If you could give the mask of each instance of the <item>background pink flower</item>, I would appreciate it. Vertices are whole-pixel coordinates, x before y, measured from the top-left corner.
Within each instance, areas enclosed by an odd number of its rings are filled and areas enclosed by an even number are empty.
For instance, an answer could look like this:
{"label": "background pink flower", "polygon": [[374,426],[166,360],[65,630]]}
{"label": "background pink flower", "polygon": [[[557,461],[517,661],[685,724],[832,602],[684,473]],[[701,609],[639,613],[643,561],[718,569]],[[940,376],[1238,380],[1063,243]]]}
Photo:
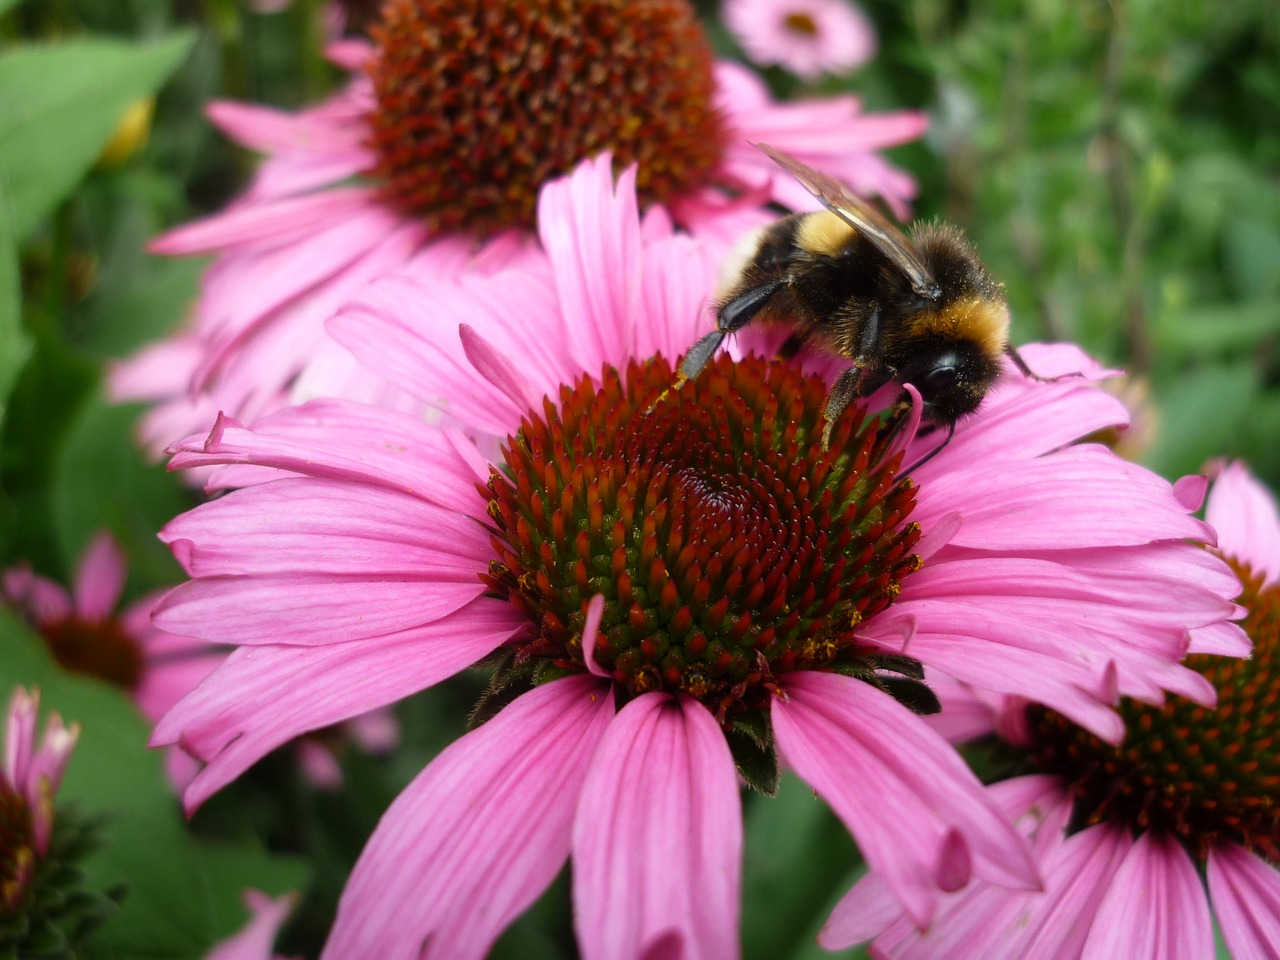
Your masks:
{"label": "background pink flower", "polygon": [[1044,882],[1044,892],[1015,892],[979,883],[948,898],[931,926],[917,929],[894,903],[882,880],[872,873],[853,888],[834,912],[820,940],[833,949],[874,938],[872,955],[899,958],[946,955],[959,958],[1045,956],[1099,960],[1116,956],[1196,958],[1214,954],[1214,918],[1234,958],[1280,955],[1280,838],[1272,811],[1277,801],[1273,703],[1280,688],[1280,592],[1271,573],[1280,554],[1280,525],[1273,497],[1238,462],[1219,468],[1205,513],[1219,526],[1218,549],[1241,575],[1246,630],[1254,645],[1250,659],[1229,660],[1204,652],[1189,660],[1212,681],[1219,698],[1219,713],[1172,701],[1161,710],[1138,706],[1125,710],[1131,735],[1122,747],[1099,751],[1095,743],[1012,700],[976,699],[964,687],[944,686],[944,712],[971,718],[952,726],[952,733],[981,731],[980,715],[1043,773],[1002,781],[988,789],[1030,841]]}
{"label": "background pink flower", "polygon": [[874,29],[860,9],[849,0],[725,0],[722,9],[724,22],[752,61],[766,65],[778,65],[811,82],[825,73],[844,73],[864,63],[875,54],[876,40]]}
{"label": "background pink flower", "polygon": [[[410,148],[375,150],[374,131],[384,140],[402,129],[398,120],[387,134],[376,121],[387,102],[376,97],[374,81],[382,55],[360,41],[344,41],[329,48],[334,61],[356,73],[346,88],[320,105],[294,114],[259,106],[216,101],[207,108],[211,121],[236,142],[268,156],[247,191],[223,211],[171,231],[153,242],[152,251],[167,255],[215,254],[191,317],[179,331],[116,366],[110,380],[113,397],[150,404],[140,427],[143,442],[154,450],[210,424],[220,410],[246,422],[288,404],[326,395],[404,407],[413,401],[326,338],[323,322],[350,302],[373,280],[408,267],[428,284],[519,264],[530,225],[521,219],[506,232],[452,221],[433,230],[371,171]],[[772,217],[767,200],[809,205],[813,201],[749,143],[764,140],[843,177],[859,192],[882,195],[901,216],[916,188],[912,178],[880,158],[878,150],[918,138],[927,123],[919,112],[866,115],[852,96],[778,105],[750,73],[727,63],[713,69],[707,63],[712,101],[699,108],[724,128],[703,147],[715,161],[704,173],[656,205],[708,245],[717,258],[744,231]],[[560,135],[541,145],[517,144],[511,162],[574,144],[590,111],[569,104],[562,91],[530,101],[561,103],[574,117],[554,121]],[[459,143],[461,171],[435,178],[454,185],[474,181],[472,146]],[[629,143],[583,139],[574,157],[632,148]],[[525,63],[533,87],[556,78]],[[469,86],[446,76],[440,83],[470,90]],[[676,72],[669,62],[659,67],[664,76]],[[406,79],[430,88],[430,78]],[[523,96],[514,80],[511,97]]]}

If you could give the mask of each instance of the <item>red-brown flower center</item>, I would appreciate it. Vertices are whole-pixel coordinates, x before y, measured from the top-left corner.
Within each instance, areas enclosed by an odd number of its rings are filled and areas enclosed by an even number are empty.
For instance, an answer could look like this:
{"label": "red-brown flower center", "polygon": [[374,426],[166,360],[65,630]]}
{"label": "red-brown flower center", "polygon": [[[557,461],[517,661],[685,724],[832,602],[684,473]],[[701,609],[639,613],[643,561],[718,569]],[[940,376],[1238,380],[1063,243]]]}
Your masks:
{"label": "red-brown flower center", "polygon": [[128,691],[134,690],[140,681],[144,666],[142,654],[135,640],[127,633],[119,620],[114,617],[91,621],[73,615],[45,626],[41,631],[57,662],[67,670],[95,677]]}
{"label": "red-brown flower center", "polygon": [[1203,857],[1214,841],[1223,840],[1240,844],[1272,862],[1280,862],[1280,753],[1276,752],[1280,725],[1280,586],[1262,587],[1262,577],[1228,558],[1245,587],[1239,602],[1250,611],[1243,625],[1255,645],[1251,659],[1196,655],[1186,662],[1207,677],[1218,691],[1218,707],[1211,710],[1174,697],[1162,709],[1130,701],[1123,706],[1127,735],[1120,748],[1111,747],[1050,712],[1032,712],[1033,725],[1038,741],[1035,756],[1038,766],[1069,778],[1084,824],[1120,820],[1139,830],[1153,829],[1177,835],[1189,849]]}
{"label": "red-brown flower center", "polygon": [[784,26],[790,32],[806,38],[815,37],[818,33],[818,26],[811,14],[800,12],[793,12],[784,18]]}
{"label": "red-brown flower center", "polygon": [[488,488],[497,555],[489,583],[529,616],[533,629],[517,647],[516,660],[559,672],[584,670],[583,635],[587,604],[598,593],[606,600],[594,657],[626,698],[654,690],[687,693],[701,700],[726,726],[744,715],[765,712],[778,675],[797,670],[837,670],[878,682],[880,663],[858,642],[857,625],[886,608],[921,561],[911,551],[920,531],[906,520],[914,505],[914,486],[895,480],[896,459],[884,460],[891,437],[886,427],[851,408],[838,423],[827,451],[820,444],[827,385],[782,362],[752,358],[736,363],[721,355],[700,377],[671,392],[672,368],[661,358],[629,366],[625,378],[607,368],[599,386],[586,377],[525,421],[506,447],[506,473],[493,473]]}
{"label": "red-brown flower center", "polygon": [[370,70],[378,102],[371,119],[372,141],[388,199],[437,228],[484,235],[508,226],[532,226],[537,191],[548,179],[569,172],[579,161],[610,149],[618,168],[639,163],[637,185],[642,201],[664,201],[701,185],[718,161],[724,140],[723,124],[714,107],[713,53],[689,5],[683,0],[525,0],[488,4],[473,0],[388,0],[373,35],[379,47]]}
{"label": "red-brown flower center", "polygon": [[22,900],[34,867],[35,854],[32,844],[32,819],[29,807],[24,797],[17,793],[0,776],[0,914],[17,909]]}

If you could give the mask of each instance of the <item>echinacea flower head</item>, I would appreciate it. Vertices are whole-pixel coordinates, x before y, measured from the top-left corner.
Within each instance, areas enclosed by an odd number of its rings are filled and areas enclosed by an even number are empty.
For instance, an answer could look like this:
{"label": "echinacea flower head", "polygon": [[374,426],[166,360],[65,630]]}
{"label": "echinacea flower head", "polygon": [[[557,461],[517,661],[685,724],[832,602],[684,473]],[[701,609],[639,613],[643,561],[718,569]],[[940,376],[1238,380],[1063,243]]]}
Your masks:
{"label": "echinacea flower head", "polygon": [[618,170],[635,163],[640,202],[695,234],[718,255],[747,230],[771,218],[768,203],[812,205],[813,200],[750,144],[763,140],[834,173],[865,195],[879,194],[902,217],[916,186],[910,176],[888,164],[876,151],[919,137],[926,121],[915,111],[867,116],[849,95],[778,105],[750,70],[717,63],[687,0],[545,0],[507,5],[461,0],[395,0],[383,6],[372,44],[351,40],[332,45],[330,55],[356,75],[348,86],[326,102],[295,114],[253,105],[218,102],[208,108],[210,119],[235,141],[269,156],[245,194],[224,210],[157,238],[151,250],[168,255],[215,254],[192,316],[181,331],[118,366],[111,377],[114,396],[152,405],[141,424],[144,442],[156,449],[212,423],[219,411],[247,422],[292,402],[325,395],[408,407],[413,400],[352,359],[326,335],[324,324],[370,282],[409,266],[427,283],[504,269],[526,261],[539,187],[586,158],[609,152]]}
{"label": "echinacea flower head", "polygon": [[[1043,893],[1016,893],[979,883],[949,899],[929,929],[918,930],[894,908],[872,919],[889,898],[876,877],[856,886],[823,933],[823,944],[835,948],[875,936],[871,954],[880,957],[1044,957],[1093,960],[1115,957],[1201,958],[1214,955],[1214,919],[1233,958],[1280,957],[1280,766],[1275,749],[1280,680],[1280,523],[1271,494],[1238,463],[1220,469],[1205,512],[1218,530],[1218,550],[1239,577],[1244,630],[1252,642],[1252,656],[1244,649],[1193,653],[1186,662],[1209,681],[1218,695],[1216,708],[1172,697],[1162,707],[1130,701],[1121,706],[1128,733],[1123,745],[1108,744],[1042,707],[997,703],[992,717],[1017,761],[1034,773],[993,785],[991,792],[1031,839],[1045,884]],[[1193,642],[1192,650],[1216,645]]]}
{"label": "echinacea flower head", "polygon": [[825,73],[841,74],[861,65],[875,55],[876,39],[874,29],[860,9],[850,0],[725,0],[722,10],[724,22],[751,60],[762,65],[779,65],[805,80],[815,80]]}
{"label": "echinacea flower head", "polygon": [[[719,357],[682,389],[670,390],[674,359],[705,330],[712,267],[694,239],[640,218],[631,169],[616,182],[607,156],[542,189],[539,207],[542,267],[451,285],[388,277],[330,323],[336,338],[424,404],[444,408],[457,428],[347,401],[312,401],[245,427],[229,419],[174,446],[173,467],[203,467],[213,488],[238,488],[172,521],[161,534],[192,577],[160,604],[159,624],[239,648],[156,728],[156,745],[179,743],[206,764],[184,798],[193,807],[286,738],[409,695],[479,662],[494,675],[479,725],[432,761],[388,810],[353,871],[325,952],[328,958],[480,957],[572,857],[576,926],[584,957],[630,957],[665,950],[693,957],[736,956],[742,839],[738,774],[767,793],[784,763],[834,808],[913,919],[927,924],[943,895],[977,876],[1010,888],[1036,886],[1027,853],[959,756],[910,708],[929,709],[922,664],[1055,706],[1118,740],[1117,690],[1157,699],[1167,687],[1203,694],[1180,665],[1188,620],[1215,625],[1236,611],[1210,574],[1218,561],[1196,544],[1211,535],[1170,485],[1099,448],[1068,445],[1124,414],[1087,376],[1040,384],[1012,374],[946,448],[906,481],[896,471],[937,444],[905,421],[850,407],[825,451],[820,442],[828,380],[783,360]],[[1044,374],[1095,368],[1076,350],[1039,348],[1026,356]]]}
{"label": "echinacea flower head", "polygon": [[79,724],[65,725],[57,713],[50,713],[39,736],[39,692],[16,687],[10,700],[5,721],[3,762],[0,766],[0,955],[19,958],[35,957],[68,960],[84,955],[79,951],[86,937],[115,910],[120,892],[104,895],[93,890],[80,861],[101,842],[96,825],[73,811],[55,807],[55,800],[79,733]]}
{"label": "echinacea flower head", "polygon": [[[100,679],[130,694],[147,720],[156,721],[209,673],[225,654],[225,650],[156,628],[151,621],[152,609],[164,590],[149,594],[118,610],[125,586],[127,567],[123,553],[111,534],[102,531],[91,540],[80,559],[71,589],[33,572],[25,563],[6,570],[0,579],[0,601],[23,614],[44,640],[55,660],[66,670]],[[173,761],[183,766],[180,756]]]}

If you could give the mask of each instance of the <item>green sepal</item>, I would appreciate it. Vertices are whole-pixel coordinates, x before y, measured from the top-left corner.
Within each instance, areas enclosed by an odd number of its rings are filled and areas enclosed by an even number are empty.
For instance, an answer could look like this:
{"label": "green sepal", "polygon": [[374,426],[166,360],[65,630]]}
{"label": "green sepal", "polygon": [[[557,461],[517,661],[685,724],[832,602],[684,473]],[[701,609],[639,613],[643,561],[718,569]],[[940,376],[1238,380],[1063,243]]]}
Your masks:
{"label": "green sepal", "polygon": [[929,715],[938,713],[941,709],[941,705],[936,695],[926,684],[917,680],[902,677],[879,675],[874,680],[875,684],[913,712],[920,715]]}
{"label": "green sepal", "polygon": [[736,767],[749,787],[772,798],[777,792],[780,780],[780,773],[777,755],[767,714],[756,714],[750,721],[738,721],[727,731],[726,736]]}

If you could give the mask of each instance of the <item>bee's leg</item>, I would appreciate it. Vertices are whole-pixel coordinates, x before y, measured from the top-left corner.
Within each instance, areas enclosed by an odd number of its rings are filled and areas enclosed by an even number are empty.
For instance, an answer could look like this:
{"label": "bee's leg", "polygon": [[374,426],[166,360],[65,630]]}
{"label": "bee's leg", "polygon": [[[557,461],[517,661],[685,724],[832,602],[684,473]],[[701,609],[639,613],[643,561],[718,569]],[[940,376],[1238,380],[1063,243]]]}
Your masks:
{"label": "bee's leg", "polygon": [[1044,377],[1033,372],[1012,343],[1007,343],[1004,351],[1021,373],[1025,376],[1038,382],[1056,382],[1060,380],[1075,377],[1083,377],[1085,373],[1078,371],[1053,377]]}
{"label": "bee's leg", "polygon": [[779,277],[760,284],[747,290],[725,303],[717,312],[717,329],[722,333],[734,332],[749,323],[763,308],[777,291],[787,282],[785,277]]}
{"label": "bee's leg", "polygon": [[913,472],[928,462],[945,448],[951,441],[954,435],[955,429],[955,422],[950,422],[947,435],[942,442],[922,458],[909,467],[899,471],[899,476],[905,476]]}
{"label": "bee's leg", "polygon": [[852,365],[840,374],[830,391],[824,411],[824,425],[822,437],[822,447],[824,451],[828,449],[831,435],[834,425],[855,397],[859,396],[859,384],[863,377],[863,369]]}
{"label": "bee's leg", "polygon": [[680,365],[678,372],[677,388],[681,387],[684,381],[696,378],[701,372],[723,342],[727,334],[720,330],[715,330],[698,340],[687,352]]}
{"label": "bee's leg", "polygon": [[880,337],[881,333],[880,308],[878,303],[872,303],[870,312],[864,322],[858,338],[858,352],[855,360],[855,364],[867,364],[872,357],[880,356]]}
{"label": "bee's leg", "polygon": [[797,332],[792,332],[783,342],[778,348],[775,354],[779,359],[789,360],[794,358],[798,353],[805,341]]}

